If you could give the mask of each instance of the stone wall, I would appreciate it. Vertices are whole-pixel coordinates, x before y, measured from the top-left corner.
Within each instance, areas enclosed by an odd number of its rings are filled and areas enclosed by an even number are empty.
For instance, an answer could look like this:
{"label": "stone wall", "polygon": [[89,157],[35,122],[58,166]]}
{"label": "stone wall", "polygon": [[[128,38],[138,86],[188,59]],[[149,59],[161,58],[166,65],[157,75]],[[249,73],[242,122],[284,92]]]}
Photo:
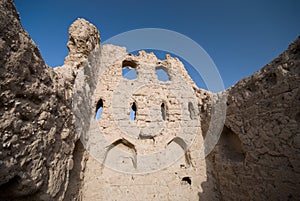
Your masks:
{"label": "stone wall", "polygon": [[46,66],[37,47],[26,32],[22,29],[17,12],[11,0],[2,0],[0,4],[0,53],[1,57],[0,62],[0,116],[1,120],[0,127],[0,200],[60,200],[64,197],[64,193],[68,183],[69,171],[72,167],[73,162],[72,155],[75,141],[75,137],[72,114],[71,95],[65,91],[65,87],[68,85],[60,75],[55,73],[52,68]]}
{"label": "stone wall", "polygon": [[[204,152],[200,120],[198,110],[199,98],[205,99],[208,94],[204,95],[199,92],[197,96],[190,79],[181,62],[177,59],[167,56],[166,60],[158,60],[153,54],[142,51],[136,56],[127,54],[124,48],[108,45],[104,45],[101,54],[113,55],[111,62],[104,66],[104,70],[99,79],[93,98],[94,102],[93,106],[94,114],[91,118],[91,126],[84,143],[90,154],[85,166],[83,185],[81,195],[83,200],[199,200],[198,193],[202,191],[201,183],[206,180],[206,170],[205,161],[200,152]],[[128,67],[137,72],[137,77],[130,80],[122,75],[122,69]],[[159,81],[155,71],[163,68],[169,76],[169,81]],[[136,109],[136,115],[134,120],[130,120],[130,110],[134,102]],[[95,120],[96,111],[102,106],[102,113],[100,118]],[[165,117],[162,113],[162,104],[165,108]],[[104,62],[105,56],[100,60]],[[114,49],[117,55],[112,52]]]}
{"label": "stone wall", "polygon": [[80,200],[81,188],[83,177],[83,173],[85,166],[85,161],[88,155],[82,143],[90,126],[90,116],[93,115],[93,103],[91,98],[93,95],[101,69],[100,61],[101,57],[100,37],[99,32],[95,26],[83,19],[78,19],[69,27],[69,40],[68,45],[69,53],[66,58],[63,66],[55,68],[55,71],[63,76],[65,81],[69,84],[69,88],[72,95],[72,110],[74,121],[75,130],[74,132],[76,143],[73,154],[74,163],[74,167],[70,172],[69,184],[65,195],[64,200]]}
{"label": "stone wall", "polygon": [[300,92],[299,88],[300,84],[300,38],[292,43],[286,51],[273,61],[251,76],[241,80],[235,85],[227,90],[228,95],[227,110],[227,117],[223,131],[217,147],[207,160],[211,166],[213,173],[213,179],[216,179],[216,186],[221,200],[298,200],[300,196],[300,165],[299,158],[300,154],[299,150],[300,134]]}

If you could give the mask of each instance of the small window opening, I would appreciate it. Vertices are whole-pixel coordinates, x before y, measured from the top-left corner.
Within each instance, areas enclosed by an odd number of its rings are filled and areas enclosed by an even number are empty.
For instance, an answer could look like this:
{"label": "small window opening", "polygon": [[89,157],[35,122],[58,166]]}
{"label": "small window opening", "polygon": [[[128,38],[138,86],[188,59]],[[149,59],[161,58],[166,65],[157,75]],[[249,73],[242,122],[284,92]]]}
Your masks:
{"label": "small window opening", "polygon": [[162,103],[161,105],[161,109],[162,119],[165,120],[166,120],[166,107],[165,103]]}
{"label": "small window opening", "polygon": [[157,67],[156,70],[156,74],[159,81],[166,82],[170,80],[170,78],[168,74],[166,69],[161,67]]}
{"label": "small window opening", "polygon": [[135,102],[134,102],[131,107],[130,112],[130,120],[132,121],[136,120],[136,116],[137,108]]}
{"label": "small window opening", "polygon": [[96,112],[95,119],[98,120],[102,117],[101,116],[103,109],[103,101],[101,98],[97,103],[96,108]]}
{"label": "small window opening", "polygon": [[181,181],[182,184],[187,184],[191,185],[192,182],[190,177],[183,177]]}
{"label": "small window opening", "polygon": [[137,72],[135,68],[137,67],[137,63],[135,61],[131,60],[124,60],[122,63],[122,77],[127,79],[129,80],[133,80],[137,78]]}

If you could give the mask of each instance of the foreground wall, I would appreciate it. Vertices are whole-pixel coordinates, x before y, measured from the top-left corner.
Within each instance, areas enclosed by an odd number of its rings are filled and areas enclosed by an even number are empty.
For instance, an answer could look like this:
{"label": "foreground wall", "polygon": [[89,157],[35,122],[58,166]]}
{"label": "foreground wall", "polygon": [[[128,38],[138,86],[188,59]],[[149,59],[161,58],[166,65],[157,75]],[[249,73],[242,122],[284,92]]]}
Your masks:
{"label": "foreground wall", "polygon": [[[65,61],[65,66],[54,69],[47,66],[44,62],[37,47],[26,32],[22,28],[19,17],[12,0],[2,0],[0,4],[0,81],[0,190],[0,200],[64,200],[69,182],[75,175],[68,173],[79,160],[73,154],[75,145],[84,129],[88,128],[88,122],[82,121],[78,122],[78,118],[73,116],[79,116],[82,110],[88,111],[89,101],[95,82],[93,75],[97,78],[96,70],[92,71],[93,66],[98,64],[100,56],[100,40],[98,30],[85,20],[80,20],[70,28],[70,40],[68,47],[70,52]],[[82,96],[74,104],[74,94]],[[87,77],[91,78],[86,82]]]}
{"label": "foreground wall", "polygon": [[0,72],[0,175],[0,200],[59,200],[63,198],[66,187],[67,188],[69,172],[73,165],[72,155],[75,139],[75,135],[72,120],[71,94],[65,90],[68,84],[57,74],[51,68],[46,66],[37,47],[20,25],[19,18],[12,1],[8,0],[4,0],[0,2]]}
{"label": "foreground wall", "polygon": [[300,72],[300,38],[292,43],[286,51],[273,61],[251,76],[240,81],[235,85],[227,90],[228,98],[227,116],[222,135],[214,152],[207,159],[216,182],[216,186],[221,200],[298,200],[300,197],[300,163],[299,159],[300,153]]}

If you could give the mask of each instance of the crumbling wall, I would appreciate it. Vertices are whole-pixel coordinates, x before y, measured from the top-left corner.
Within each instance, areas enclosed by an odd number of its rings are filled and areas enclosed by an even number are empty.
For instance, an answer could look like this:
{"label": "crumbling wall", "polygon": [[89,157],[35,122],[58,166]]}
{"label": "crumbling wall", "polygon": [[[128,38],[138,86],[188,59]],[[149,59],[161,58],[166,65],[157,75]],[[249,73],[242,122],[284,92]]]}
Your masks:
{"label": "crumbling wall", "polygon": [[[100,60],[100,39],[98,30],[87,21],[80,19],[73,23],[69,31],[70,42],[67,44],[70,51],[64,66],[53,69],[46,66],[37,47],[20,25],[19,18],[12,1],[7,0],[0,3],[1,11],[1,22],[0,26],[1,32],[0,46],[1,55],[0,112],[1,120],[0,129],[1,135],[0,160],[0,200],[62,200],[65,196],[70,177],[69,172],[74,166],[73,153],[75,158],[76,166],[71,175],[71,182],[75,181],[76,175],[75,171],[79,171],[78,164],[83,156],[81,146],[77,141],[82,133],[89,127],[88,122],[81,119],[82,109],[87,113],[91,107],[89,107],[90,97],[97,79],[97,68],[92,68],[99,65]],[[73,197],[68,190],[67,198]],[[74,154],[75,143],[77,144]]]}
{"label": "crumbling wall", "polygon": [[4,0],[0,2],[0,53],[1,57],[0,64],[0,116],[1,120],[0,127],[0,200],[62,200],[68,182],[69,170],[72,169],[72,153],[75,141],[74,128],[72,120],[72,116],[71,95],[65,91],[66,84],[60,75],[56,74],[51,68],[46,66],[37,47],[26,32],[22,29],[17,12],[11,0]]}
{"label": "crumbling wall", "polygon": [[208,163],[210,163],[219,193],[222,200],[298,200],[300,196],[300,165],[299,158],[300,126],[299,122],[300,102],[300,93],[299,89],[300,83],[300,38],[292,43],[286,51],[273,61],[251,76],[240,81],[235,85],[227,90],[228,95],[227,110],[227,116],[224,128],[219,142],[214,151],[208,158]]}
{"label": "crumbling wall", "polygon": [[[86,146],[90,154],[86,163],[82,191],[82,200],[198,200],[198,193],[202,191],[201,183],[206,180],[205,168],[205,161],[201,154],[203,150],[203,138],[201,134],[201,126],[198,107],[201,103],[198,98],[206,99],[207,94],[201,93],[197,96],[190,79],[181,62],[177,59],[167,56],[166,60],[160,61],[153,54],[142,51],[136,56],[126,53],[125,48],[105,44],[102,49],[102,61],[108,63],[100,68],[105,68],[99,79],[93,98],[93,106],[94,114],[91,118],[91,127],[86,136]],[[122,69],[127,67],[137,72],[137,77],[132,80],[122,76]],[[155,72],[159,69],[163,69],[169,75],[169,80],[160,82]],[[130,120],[130,109],[134,104],[136,108],[136,115],[135,119]],[[102,106],[102,113],[100,118],[95,120],[96,112]],[[145,156],[150,156],[151,160],[145,160]],[[158,162],[166,165],[156,165]],[[186,138],[190,138],[191,145]],[[123,150],[122,154],[116,150]],[[161,152],[161,156],[156,153]]]}
{"label": "crumbling wall", "polygon": [[87,160],[88,154],[85,149],[85,144],[81,144],[83,143],[90,126],[90,116],[93,115],[93,103],[92,98],[98,79],[99,75],[102,71],[101,66],[101,56],[100,37],[99,32],[94,25],[83,19],[80,18],[73,22],[69,29],[69,41],[67,45],[69,50],[69,54],[66,58],[63,66],[55,68],[55,70],[58,74],[62,75],[65,81],[69,84],[69,88],[64,89],[72,93],[72,110],[74,121],[75,130],[74,133],[76,144],[73,154],[74,162],[74,167],[70,172],[70,179],[64,200],[81,200],[81,191],[84,174],[83,173],[85,169],[85,161]]}

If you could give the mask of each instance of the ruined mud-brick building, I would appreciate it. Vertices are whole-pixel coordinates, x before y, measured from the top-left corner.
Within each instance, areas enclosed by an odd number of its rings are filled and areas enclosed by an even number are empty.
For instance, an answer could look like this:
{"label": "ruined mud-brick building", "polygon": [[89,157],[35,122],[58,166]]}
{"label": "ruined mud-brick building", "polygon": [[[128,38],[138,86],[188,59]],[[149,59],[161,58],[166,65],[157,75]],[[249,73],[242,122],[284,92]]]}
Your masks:
{"label": "ruined mud-brick building", "polygon": [[[178,59],[168,56],[162,62],[153,55],[142,51],[137,55],[128,54],[125,48],[111,45],[101,45],[99,32],[93,25],[82,19],[76,20],[69,29],[68,55],[63,66],[54,69],[46,66],[37,47],[22,28],[19,17],[12,0],[1,0],[0,5],[0,94],[0,200],[162,200],[300,200],[300,122],[300,38],[292,43],[284,53],[250,77],[241,80],[237,84],[223,92],[217,94],[197,88]],[[221,136],[213,150],[207,156],[204,142],[215,133],[210,132],[211,126],[222,122]],[[122,68],[129,68],[137,74],[133,80],[122,76]],[[155,73],[159,70],[165,71],[168,80],[161,81]],[[226,119],[224,123],[219,119],[211,118],[215,111]],[[215,103],[224,101],[227,108],[224,112],[221,107],[214,107]]]}

